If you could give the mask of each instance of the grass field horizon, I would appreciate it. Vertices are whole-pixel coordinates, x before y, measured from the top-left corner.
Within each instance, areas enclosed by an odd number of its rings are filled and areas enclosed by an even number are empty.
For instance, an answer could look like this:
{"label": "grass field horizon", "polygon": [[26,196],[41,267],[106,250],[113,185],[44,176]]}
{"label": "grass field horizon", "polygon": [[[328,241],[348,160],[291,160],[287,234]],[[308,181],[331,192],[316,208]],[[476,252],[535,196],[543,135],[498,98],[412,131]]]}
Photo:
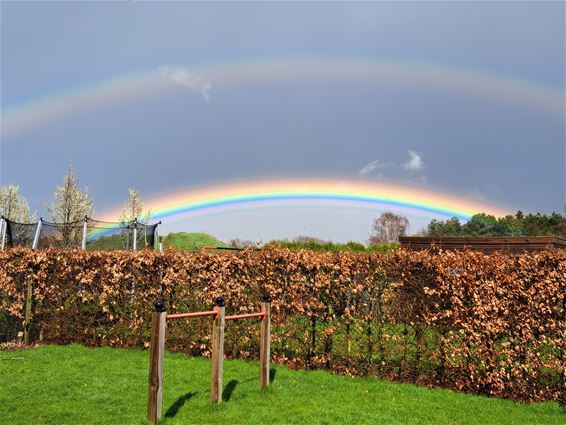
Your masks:
{"label": "grass field horizon", "polygon": [[[259,363],[253,361],[231,360],[224,362],[223,403],[217,406],[210,403],[210,360],[177,353],[165,352],[163,414],[161,423],[172,424],[351,424],[379,423],[394,424],[562,424],[566,416],[566,411],[555,402],[539,403],[528,405],[500,399],[459,393],[449,390],[428,388],[388,382],[369,377],[351,377],[333,375],[327,371],[290,370],[286,367],[277,365],[271,366],[272,384],[261,391],[258,386]],[[145,349],[88,348],[78,345],[59,346],[47,345],[26,350],[0,351],[0,375],[4,379],[0,391],[0,416],[5,424],[74,424],[78,423],[101,424],[146,424],[148,364],[149,354]]]}

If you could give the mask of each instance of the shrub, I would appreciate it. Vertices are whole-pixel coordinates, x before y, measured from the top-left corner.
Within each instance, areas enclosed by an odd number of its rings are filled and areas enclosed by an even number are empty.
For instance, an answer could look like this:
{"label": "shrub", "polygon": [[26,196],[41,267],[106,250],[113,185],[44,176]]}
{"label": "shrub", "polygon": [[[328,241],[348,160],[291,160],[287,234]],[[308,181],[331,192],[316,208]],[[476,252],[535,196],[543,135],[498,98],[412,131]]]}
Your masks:
{"label": "shrub", "polygon": [[[24,319],[26,282],[31,281],[33,287],[32,334],[50,343],[78,342],[86,345],[147,346],[151,309],[158,296],[164,298],[168,310],[178,312],[209,310],[215,297],[223,294],[227,302],[227,314],[257,311],[261,294],[265,291],[273,296],[273,360],[295,367],[325,367],[340,373],[376,376],[526,401],[565,400],[565,338],[566,253],[551,251],[512,256],[488,255],[473,251],[432,253],[396,250],[387,254],[373,253],[290,251],[284,249],[248,250],[237,253],[134,252],[12,249],[0,252],[0,311],[12,318]],[[207,318],[168,323],[167,348],[208,356],[211,321]],[[226,326],[226,354],[231,357],[256,358],[259,326],[240,320]]]}

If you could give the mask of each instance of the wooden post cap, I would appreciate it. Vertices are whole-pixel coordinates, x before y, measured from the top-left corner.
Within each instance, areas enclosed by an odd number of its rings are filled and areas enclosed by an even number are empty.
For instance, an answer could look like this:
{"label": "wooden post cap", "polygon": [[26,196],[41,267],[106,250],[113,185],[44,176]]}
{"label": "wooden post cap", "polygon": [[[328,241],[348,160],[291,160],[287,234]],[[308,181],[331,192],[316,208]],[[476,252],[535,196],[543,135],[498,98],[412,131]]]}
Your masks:
{"label": "wooden post cap", "polygon": [[165,305],[163,300],[160,299],[156,301],[154,305],[155,309],[155,312],[165,312]]}
{"label": "wooden post cap", "polygon": [[270,303],[272,301],[271,297],[269,293],[263,293],[262,297],[262,301],[265,302]]}
{"label": "wooden post cap", "polygon": [[224,298],[220,296],[215,299],[215,305],[219,307],[224,307],[225,305]]}

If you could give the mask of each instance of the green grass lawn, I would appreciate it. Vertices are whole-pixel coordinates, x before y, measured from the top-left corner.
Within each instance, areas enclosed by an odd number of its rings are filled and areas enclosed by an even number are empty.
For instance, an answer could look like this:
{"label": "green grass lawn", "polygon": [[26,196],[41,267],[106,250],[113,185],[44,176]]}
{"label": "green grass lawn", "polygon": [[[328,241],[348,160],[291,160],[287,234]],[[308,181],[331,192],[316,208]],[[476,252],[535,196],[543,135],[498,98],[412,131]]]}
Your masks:
{"label": "green grass lawn", "polygon": [[87,246],[87,250],[125,250],[125,242],[123,237],[119,235],[112,235],[110,236],[102,236],[97,239],[93,241],[88,241]]}
{"label": "green grass lawn", "polygon": [[[263,391],[258,388],[258,362],[228,361],[224,363],[224,402],[218,406],[210,404],[210,363],[208,359],[188,357],[182,354],[166,353],[164,371],[163,423],[170,424],[487,424],[566,424],[566,411],[555,403],[524,405],[505,400],[467,395],[445,390],[429,389],[406,384],[396,384],[371,378],[352,378],[333,375],[325,371],[292,371],[276,365],[272,368],[273,384]],[[0,351],[0,424],[145,424],[147,404],[148,351],[105,348],[91,349],[76,345],[66,346],[47,346],[21,351]]]}

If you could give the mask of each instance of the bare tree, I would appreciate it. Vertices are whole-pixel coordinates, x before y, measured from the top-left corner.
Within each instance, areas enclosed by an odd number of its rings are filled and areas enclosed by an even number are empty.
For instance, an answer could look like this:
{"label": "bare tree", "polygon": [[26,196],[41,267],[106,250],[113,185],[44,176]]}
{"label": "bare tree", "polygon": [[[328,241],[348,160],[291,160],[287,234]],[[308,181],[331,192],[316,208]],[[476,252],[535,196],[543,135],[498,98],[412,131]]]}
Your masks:
{"label": "bare tree", "polygon": [[74,224],[82,221],[85,216],[92,216],[94,213],[94,204],[88,193],[88,189],[81,191],[78,185],[78,182],[73,172],[71,163],[69,163],[68,171],[64,178],[63,184],[57,188],[54,194],[54,202],[49,205],[46,204],[46,208],[50,215],[52,222],[57,223],[62,236],[62,244],[64,247],[80,245],[80,241],[82,237],[82,226],[78,224]]}
{"label": "bare tree", "polygon": [[242,248],[243,246],[242,240],[238,239],[240,238],[234,238],[236,239],[232,239],[229,241],[229,245],[235,248]]}
{"label": "bare tree", "polygon": [[563,208],[563,213],[561,221],[558,228],[558,234],[564,237],[566,237],[566,203],[564,203]]}
{"label": "bare tree", "polygon": [[136,220],[142,224],[146,224],[150,220],[151,216],[151,210],[144,211],[143,200],[138,190],[134,188],[129,188],[129,197],[127,202],[126,202],[122,211],[120,214],[119,219],[122,222],[128,222]]}
{"label": "bare tree", "polygon": [[426,237],[427,235],[427,229],[425,228],[421,228],[421,229],[414,233],[413,236],[422,237]]}
{"label": "bare tree", "polygon": [[409,225],[409,221],[406,217],[394,214],[388,210],[380,215],[380,217],[374,220],[372,232],[369,239],[369,245],[374,245],[390,243],[399,241],[399,237],[406,235]]}
{"label": "bare tree", "polygon": [[29,205],[27,200],[23,197],[19,191],[19,186],[15,185],[4,185],[0,190],[0,216],[3,216],[9,220],[22,223],[30,223],[36,220],[35,214],[31,214]]}
{"label": "bare tree", "polygon": [[229,245],[236,248],[243,249],[250,247],[254,248],[258,248],[258,243],[254,242],[250,240],[242,240],[238,238],[234,239],[229,240]]}

